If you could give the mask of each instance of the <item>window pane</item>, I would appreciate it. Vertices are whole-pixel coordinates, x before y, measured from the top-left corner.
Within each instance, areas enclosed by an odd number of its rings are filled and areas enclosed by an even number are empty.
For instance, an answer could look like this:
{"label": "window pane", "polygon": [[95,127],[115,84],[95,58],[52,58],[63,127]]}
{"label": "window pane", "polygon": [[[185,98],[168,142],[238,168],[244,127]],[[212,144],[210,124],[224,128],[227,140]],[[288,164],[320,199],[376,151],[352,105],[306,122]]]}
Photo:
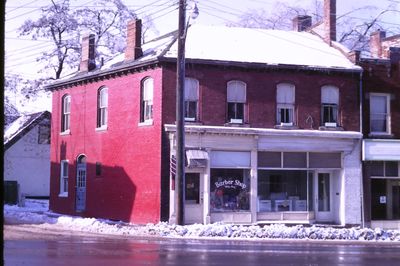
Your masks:
{"label": "window pane", "polygon": [[192,78],[185,78],[185,100],[188,101],[198,101],[199,97],[198,91],[199,85],[197,80]]}
{"label": "window pane", "polygon": [[338,105],[339,103],[339,89],[333,86],[323,86],[321,89],[321,103],[330,104],[334,104]]}
{"label": "window pane", "polygon": [[307,185],[308,187],[307,178],[307,171],[289,170],[258,170],[258,211],[261,212],[290,211],[307,211]]}
{"label": "window pane", "polygon": [[307,153],[303,152],[284,152],[283,155],[283,167],[286,168],[307,168]]}
{"label": "window pane", "polygon": [[185,118],[193,118],[191,119],[196,120],[197,116],[197,102],[195,101],[185,101]]}
{"label": "window pane", "polygon": [[294,104],[295,102],[295,86],[292,84],[283,83],[277,85],[277,103],[284,104]]}
{"label": "window pane", "polygon": [[371,114],[371,131],[374,132],[387,132],[387,126],[386,115],[384,114]]}
{"label": "window pane", "polygon": [[249,211],[250,207],[250,170],[244,169],[211,169],[210,196],[210,208],[211,212],[225,212]]}
{"label": "window pane", "polygon": [[312,168],[341,168],[341,153],[309,153],[309,167]]}
{"label": "window pane", "polygon": [[258,152],[258,166],[261,167],[273,167],[280,168],[282,167],[281,162],[281,152]]}
{"label": "window pane", "polygon": [[330,211],[330,181],[329,174],[325,173],[319,173],[318,176],[318,211]]}
{"label": "window pane", "polygon": [[142,96],[144,101],[149,101],[153,99],[153,79],[149,78],[147,78],[143,83],[143,94]]}
{"label": "window pane", "polygon": [[246,101],[246,85],[244,82],[238,81],[229,81],[227,87],[227,100],[228,102],[245,103]]}
{"label": "window pane", "polygon": [[228,121],[229,123],[231,119],[239,119],[243,120],[244,114],[244,104],[242,103],[228,103]]}
{"label": "window pane", "polygon": [[399,176],[398,167],[398,162],[396,161],[386,161],[385,164],[385,176],[388,177],[397,177]]}
{"label": "window pane", "polygon": [[336,123],[337,121],[337,107],[336,105],[332,105],[324,104],[322,108],[323,108],[323,123]]}
{"label": "window pane", "polygon": [[107,107],[108,105],[108,90],[107,88],[103,88],[102,90],[101,88],[100,94],[99,107]]}
{"label": "window pane", "polygon": [[372,176],[384,176],[384,162],[382,161],[373,161],[369,163],[369,168],[371,177]]}

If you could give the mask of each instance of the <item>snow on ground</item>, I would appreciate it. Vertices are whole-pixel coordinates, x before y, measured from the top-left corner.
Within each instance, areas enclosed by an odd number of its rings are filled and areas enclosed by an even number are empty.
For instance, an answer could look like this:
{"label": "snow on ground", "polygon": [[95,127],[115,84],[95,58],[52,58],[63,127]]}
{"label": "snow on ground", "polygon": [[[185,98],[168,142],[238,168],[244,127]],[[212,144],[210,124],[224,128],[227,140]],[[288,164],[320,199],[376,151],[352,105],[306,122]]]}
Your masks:
{"label": "snow on ground", "polygon": [[90,233],[139,236],[147,236],[181,238],[212,238],[235,239],[298,239],[313,240],[317,239],[322,240],[346,240],[400,242],[400,230],[386,230],[355,227],[349,228],[340,228],[325,226],[316,226],[318,225],[306,226],[299,225],[287,226],[282,224],[260,225],[238,225],[222,223],[217,223],[205,225],[201,224],[197,224],[182,226],[169,224],[164,222],[156,224],[138,225],[101,219],[76,217],[54,213],[48,210],[48,201],[27,199],[23,208],[16,205],[4,205],[4,224],[14,223],[51,225],[53,229],[66,230]]}

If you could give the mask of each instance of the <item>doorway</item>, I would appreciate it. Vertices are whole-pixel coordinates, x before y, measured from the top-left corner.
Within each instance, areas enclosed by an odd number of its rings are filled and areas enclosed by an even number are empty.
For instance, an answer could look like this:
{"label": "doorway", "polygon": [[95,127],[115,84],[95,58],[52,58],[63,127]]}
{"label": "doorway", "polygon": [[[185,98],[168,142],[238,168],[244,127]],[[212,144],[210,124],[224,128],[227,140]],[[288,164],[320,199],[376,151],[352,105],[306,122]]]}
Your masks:
{"label": "doorway", "polygon": [[332,182],[331,173],[327,172],[316,172],[314,180],[314,185],[315,191],[314,189],[315,205],[315,218],[317,222],[333,222],[332,189]]}
{"label": "doorway", "polygon": [[86,160],[86,156],[82,155],[79,155],[77,161],[77,166],[76,187],[76,210],[77,212],[81,212],[85,211],[86,203],[86,179],[87,173]]}
{"label": "doorway", "polygon": [[185,176],[185,224],[199,223],[203,223],[203,188],[200,176],[200,173],[186,173]]}

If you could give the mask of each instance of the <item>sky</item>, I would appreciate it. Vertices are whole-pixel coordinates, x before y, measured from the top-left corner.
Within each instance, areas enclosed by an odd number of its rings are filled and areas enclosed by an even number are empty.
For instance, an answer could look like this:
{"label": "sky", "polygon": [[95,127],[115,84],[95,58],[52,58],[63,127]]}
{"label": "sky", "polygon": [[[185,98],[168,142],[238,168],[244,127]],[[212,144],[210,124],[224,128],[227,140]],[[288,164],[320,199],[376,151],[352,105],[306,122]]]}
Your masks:
{"label": "sky", "polygon": [[[52,44],[47,40],[31,40],[30,37],[19,37],[17,30],[27,18],[34,20],[39,17],[41,8],[50,4],[51,0],[7,0],[6,5],[5,36],[5,74],[18,74],[27,79],[34,79],[41,75],[37,73],[41,65],[35,61],[36,58]],[[268,12],[273,12],[276,2],[281,2],[291,5],[299,6],[303,8],[308,8],[314,5],[316,0],[187,0],[190,7],[196,1],[200,14],[193,23],[209,25],[223,25],[228,23],[237,22],[240,15],[249,10],[257,10],[264,9]],[[393,28],[400,32],[400,0],[337,0],[337,15],[338,17],[351,11],[353,11],[349,16],[361,21],[365,21],[378,14],[389,7],[396,11],[385,13],[382,17],[385,26],[389,28]],[[136,11],[139,17],[150,15],[155,25],[155,30],[150,33],[150,38],[167,33],[176,29],[178,20],[177,4],[170,0],[122,0],[128,7]],[[71,5],[76,8],[93,3],[95,0],[71,0]],[[357,9],[364,6],[371,6],[371,9],[364,9],[357,11]],[[49,74],[54,77],[54,72]]]}

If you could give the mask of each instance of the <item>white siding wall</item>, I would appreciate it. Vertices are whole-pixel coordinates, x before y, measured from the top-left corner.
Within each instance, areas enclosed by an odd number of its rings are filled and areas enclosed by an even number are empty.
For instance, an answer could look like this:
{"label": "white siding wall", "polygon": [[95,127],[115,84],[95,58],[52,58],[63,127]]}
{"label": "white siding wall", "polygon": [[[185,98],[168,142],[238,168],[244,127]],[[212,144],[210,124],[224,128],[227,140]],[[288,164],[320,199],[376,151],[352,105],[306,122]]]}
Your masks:
{"label": "white siding wall", "polygon": [[49,196],[50,166],[50,144],[38,144],[38,126],[37,126],[19,140],[4,153],[4,180],[17,181],[20,185],[20,193],[24,193],[30,196]]}

